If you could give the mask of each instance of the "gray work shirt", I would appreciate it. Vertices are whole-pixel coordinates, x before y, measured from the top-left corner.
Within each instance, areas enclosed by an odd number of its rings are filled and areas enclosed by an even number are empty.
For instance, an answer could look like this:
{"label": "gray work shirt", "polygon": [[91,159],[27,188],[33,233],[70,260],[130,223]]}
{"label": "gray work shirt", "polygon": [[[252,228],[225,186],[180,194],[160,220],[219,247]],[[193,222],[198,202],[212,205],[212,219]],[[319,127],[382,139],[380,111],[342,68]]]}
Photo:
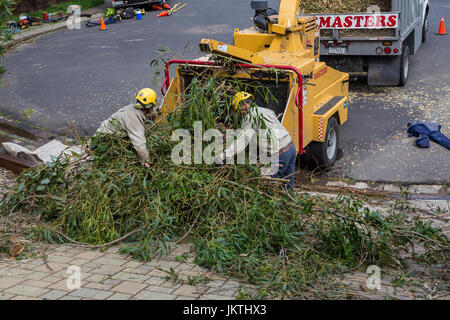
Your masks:
{"label": "gray work shirt", "polygon": [[146,118],[143,111],[135,108],[135,104],[131,104],[122,108],[115,113],[101,124],[96,133],[117,134],[122,137],[128,136],[137,153],[140,161],[143,165],[146,161],[150,163],[149,151],[146,145],[145,128],[145,124]]}
{"label": "gray work shirt", "polygon": [[267,150],[272,154],[279,153],[280,149],[286,147],[292,140],[288,132],[279,121],[274,111],[266,108],[258,107],[249,109],[249,114],[245,118],[242,129],[237,136],[237,138],[231,146],[228,146],[223,155],[217,156],[218,162],[222,162],[224,158],[231,158],[236,154],[243,152],[248,144],[253,138],[255,134],[258,134],[258,129],[262,129],[262,126],[257,119],[262,118],[265,125],[265,128],[269,130],[271,138],[269,142],[265,134],[260,135],[260,142],[264,143],[267,147]]}

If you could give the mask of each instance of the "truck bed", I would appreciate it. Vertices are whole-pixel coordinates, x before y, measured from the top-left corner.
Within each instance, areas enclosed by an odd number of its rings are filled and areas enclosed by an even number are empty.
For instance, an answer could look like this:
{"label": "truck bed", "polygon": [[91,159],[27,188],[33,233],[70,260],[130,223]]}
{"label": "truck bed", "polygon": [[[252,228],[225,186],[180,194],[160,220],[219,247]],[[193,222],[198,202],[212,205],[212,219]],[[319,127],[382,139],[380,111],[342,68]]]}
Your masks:
{"label": "truck bed", "polygon": [[[360,40],[385,39],[390,40],[394,38],[404,40],[416,26],[420,19],[421,6],[419,1],[405,0],[348,0],[344,1],[340,0],[320,0],[313,3],[307,2],[303,9],[306,13],[316,15],[318,20],[323,27],[323,21],[318,19],[333,17],[327,28],[325,27],[321,29],[321,37],[325,40],[333,38],[346,39],[352,38]],[[359,15],[367,15],[370,5],[378,6],[380,10],[378,15],[398,15],[398,25],[394,28],[389,28],[387,23],[378,28],[371,27],[367,28],[355,28],[353,24],[349,24],[350,28],[334,28],[334,23],[332,26],[336,33],[330,27],[334,20],[339,18],[335,17],[342,14],[341,18],[350,16],[350,18]]]}
{"label": "truck bed", "polygon": [[[373,38],[378,37],[384,38],[395,37],[396,35],[395,29],[344,29],[339,32],[340,37],[345,39],[348,38]],[[321,30],[321,38],[323,39],[332,38],[333,34],[332,30],[327,30],[323,29],[325,30]]]}
{"label": "truck bed", "polygon": [[303,1],[301,5],[301,13],[307,14],[316,13],[342,13],[363,12],[367,12],[367,8],[371,5],[376,5],[380,8],[381,12],[389,12],[393,10],[391,0],[325,0],[318,0],[314,1]]}

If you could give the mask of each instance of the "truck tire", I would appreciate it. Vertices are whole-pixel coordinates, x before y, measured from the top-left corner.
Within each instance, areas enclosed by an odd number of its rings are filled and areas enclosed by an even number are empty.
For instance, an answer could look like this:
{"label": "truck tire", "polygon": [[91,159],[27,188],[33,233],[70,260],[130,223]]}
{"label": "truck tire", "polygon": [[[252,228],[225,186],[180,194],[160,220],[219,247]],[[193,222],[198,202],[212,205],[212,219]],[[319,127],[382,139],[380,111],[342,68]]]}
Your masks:
{"label": "truck tire", "polygon": [[331,117],[328,121],[327,129],[325,138],[325,142],[312,142],[310,146],[310,151],[313,158],[319,166],[319,167],[328,168],[332,167],[335,163],[337,157],[339,146],[339,126],[335,117]]}
{"label": "truck tire", "polygon": [[400,67],[400,86],[403,86],[407,84],[408,80],[409,72],[410,52],[408,45],[404,45],[402,51]]}
{"label": "truck tire", "polygon": [[422,34],[422,43],[425,43],[427,39],[427,33],[429,28],[428,21],[428,12],[425,16],[423,27]]}

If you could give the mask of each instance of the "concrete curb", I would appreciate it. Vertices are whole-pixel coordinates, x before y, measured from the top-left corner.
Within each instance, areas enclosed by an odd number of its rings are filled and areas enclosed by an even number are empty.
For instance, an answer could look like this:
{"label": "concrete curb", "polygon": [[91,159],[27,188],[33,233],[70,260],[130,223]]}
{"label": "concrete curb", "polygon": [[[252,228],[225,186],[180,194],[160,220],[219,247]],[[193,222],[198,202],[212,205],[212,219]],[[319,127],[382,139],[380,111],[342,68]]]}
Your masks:
{"label": "concrete curb", "polygon": [[[8,49],[20,43],[42,35],[48,33],[62,29],[67,28],[66,21],[62,21],[53,24],[43,25],[33,29],[21,32],[17,34],[13,35],[13,39],[7,42],[3,43],[4,48]],[[83,23],[89,20],[99,18],[105,14],[101,13],[94,13],[90,18],[86,17],[81,17],[79,22]]]}
{"label": "concrete curb", "polygon": [[352,184],[341,181],[329,181],[326,183],[326,187],[345,188],[366,191],[376,192],[399,193],[406,192],[410,194],[421,195],[435,195],[450,196],[450,188],[445,185],[432,185],[414,184],[407,186],[400,186],[392,184],[376,184],[376,186],[372,185],[375,183],[357,182]]}

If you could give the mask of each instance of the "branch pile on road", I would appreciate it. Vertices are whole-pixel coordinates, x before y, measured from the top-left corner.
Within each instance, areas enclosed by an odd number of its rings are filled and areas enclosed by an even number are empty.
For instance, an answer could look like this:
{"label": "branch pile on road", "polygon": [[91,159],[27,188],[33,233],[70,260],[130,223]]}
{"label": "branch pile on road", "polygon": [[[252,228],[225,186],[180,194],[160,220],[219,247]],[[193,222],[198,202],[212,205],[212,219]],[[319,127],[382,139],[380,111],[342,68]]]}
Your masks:
{"label": "branch pile on road", "polygon": [[87,246],[98,247],[122,241],[121,252],[142,260],[149,260],[168,251],[183,241],[191,242],[196,253],[195,262],[223,274],[241,279],[258,287],[258,297],[347,297],[334,276],[362,266],[370,265],[403,267],[404,252],[411,252],[413,244],[424,249],[415,258],[433,263],[445,263],[448,258],[449,241],[442,231],[421,220],[410,220],[407,215],[396,210],[384,215],[366,208],[362,200],[354,197],[340,196],[335,199],[324,200],[310,196],[286,192],[277,182],[260,176],[260,167],[256,165],[174,165],[171,159],[172,150],[178,142],[171,141],[172,131],[181,128],[193,128],[194,121],[202,121],[205,128],[222,128],[221,120],[227,125],[227,110],[234,91],[244,89],[238,84],[228,84],[209,75],[199,80],[193,80],[181,106],[164,121],[149,126],[147,142],[151,154],[152,166],[150,170],[141,166],[129,141],[118,137],[101,135],[90,138],[90,147],[78,161],[62,156],[50,164],[36,167],[24,172],[19,176],[17,186],[6,195],[0,205],[2,215],[28,215],[39,216],[43,223],[31,232],[37,238],[54,243],[74,243]]}

